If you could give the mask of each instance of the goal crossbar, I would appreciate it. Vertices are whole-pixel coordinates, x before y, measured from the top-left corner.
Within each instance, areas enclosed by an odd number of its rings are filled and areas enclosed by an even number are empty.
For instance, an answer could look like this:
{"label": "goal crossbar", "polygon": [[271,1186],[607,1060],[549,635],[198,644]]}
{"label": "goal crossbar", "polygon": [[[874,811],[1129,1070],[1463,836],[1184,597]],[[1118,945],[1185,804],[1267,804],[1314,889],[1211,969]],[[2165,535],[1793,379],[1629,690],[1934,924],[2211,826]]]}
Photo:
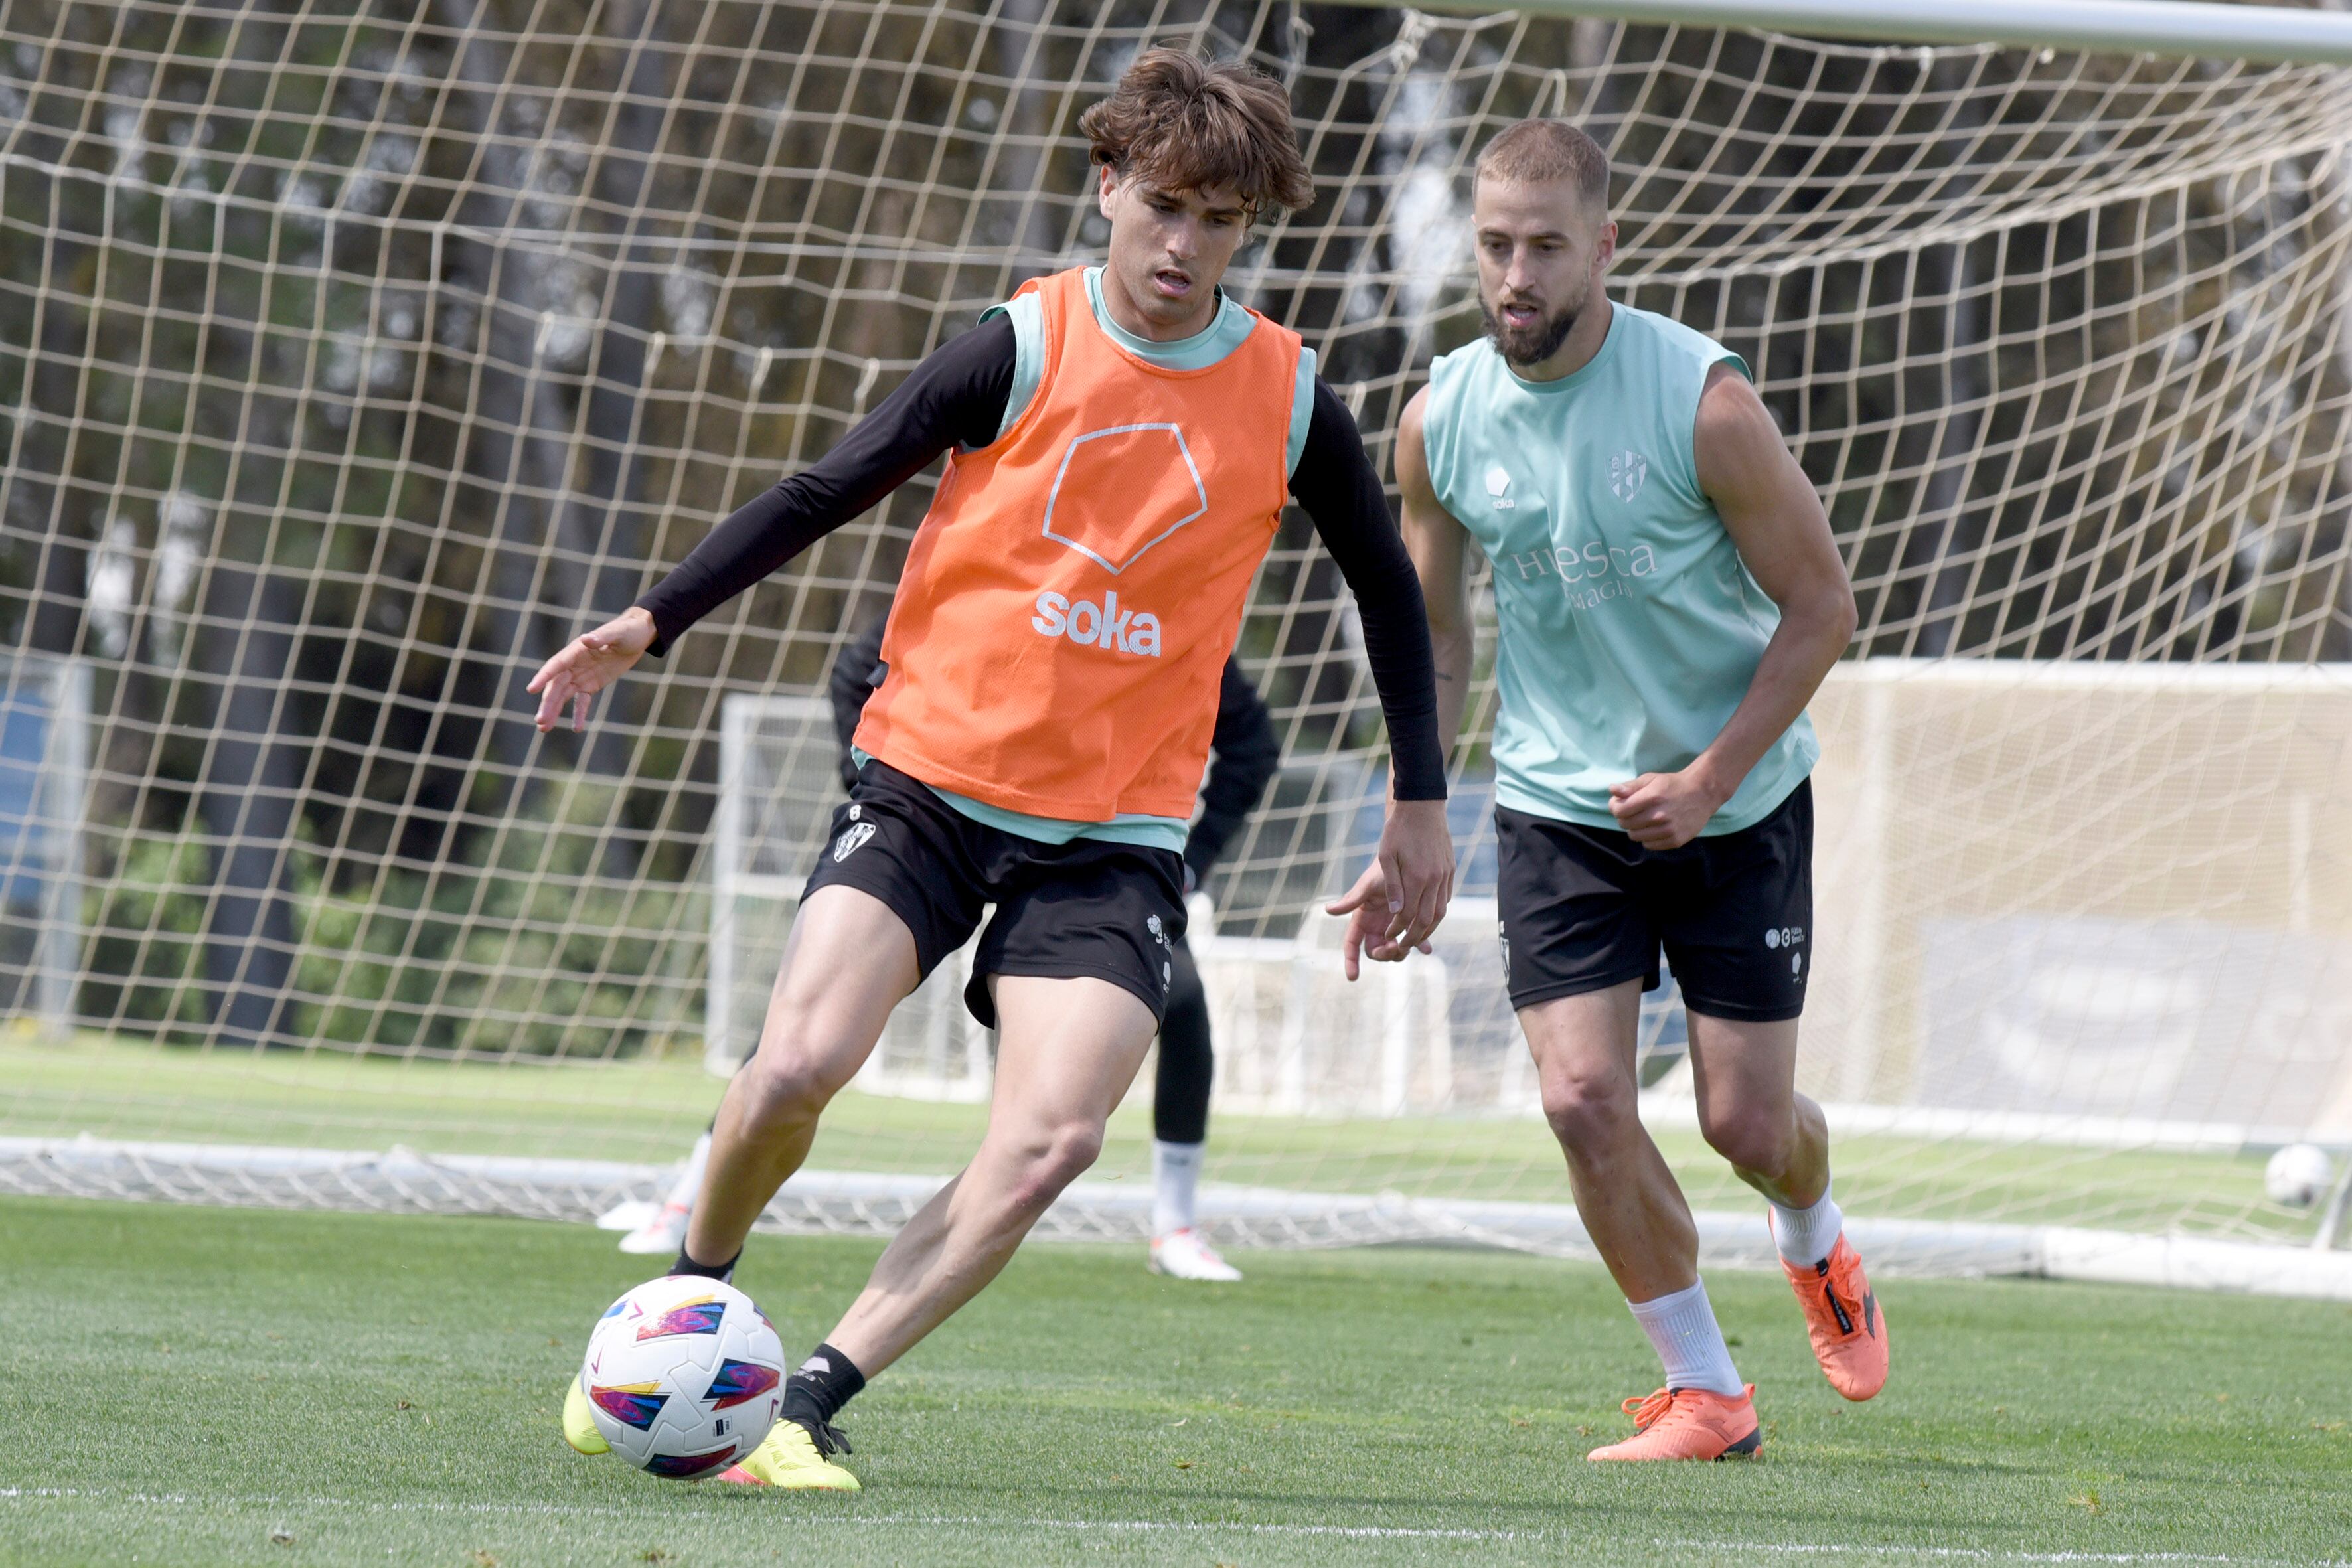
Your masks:
{"label": "goal crossbar", "polygon": [[[2352,64],[2352,15],[2268,5],[2217,4],[2198,0],[1927,0],[1894,9],[1876,0],[1520,0],[1512,9],[1529,16],[1738,28],[1895,44],[1995,44],[2179,58],[2233,58],[2258,64]],[[1412,8],[1465,15],[1489,15],[1497,7],[1473,0],[1424,0]],[[1343,4],[1394,8],[1393,0],[1339,0]]]}

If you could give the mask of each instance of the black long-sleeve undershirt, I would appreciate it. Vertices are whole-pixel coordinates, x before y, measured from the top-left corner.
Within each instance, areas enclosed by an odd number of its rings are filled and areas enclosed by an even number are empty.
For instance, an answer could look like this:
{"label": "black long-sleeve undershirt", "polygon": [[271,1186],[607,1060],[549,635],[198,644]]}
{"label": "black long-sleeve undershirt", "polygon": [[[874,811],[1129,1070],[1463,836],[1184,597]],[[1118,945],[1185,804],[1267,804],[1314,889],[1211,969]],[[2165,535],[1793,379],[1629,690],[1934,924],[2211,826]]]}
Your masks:
{"label": "black long-sleeve undershirt", "polygon": [[[942,345],[817,462],[752,499],[713,530],[681,563],[637,602],[655,620],[656,657],[698,620],[870,508],[951,447],[986,446],[996,438],[1011,393],[1015,353],[1013,328],[1002,315]],[[1305,446],[1288,485],[1355,597],[1369,663],[1390,731],[1395,795],[1401,799],[1444,799],[1445,757],[1436,736],[1433,663],[1419,583],[1351,416],[1335,392],[1318,377]]]}

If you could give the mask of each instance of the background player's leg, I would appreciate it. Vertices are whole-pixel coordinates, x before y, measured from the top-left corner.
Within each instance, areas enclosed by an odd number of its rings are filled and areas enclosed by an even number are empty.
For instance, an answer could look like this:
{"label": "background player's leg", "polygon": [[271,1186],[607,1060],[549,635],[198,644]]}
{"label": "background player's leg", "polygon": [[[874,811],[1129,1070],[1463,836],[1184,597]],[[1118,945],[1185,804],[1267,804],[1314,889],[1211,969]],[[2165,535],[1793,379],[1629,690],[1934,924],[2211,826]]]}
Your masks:
{"label": "background player's leg", "polygon": [[1130,992],[1102,979],[997,976],[992,987],[1002,1030],[989,1126],[971,1163],[910,1220],[879,1258],[866,1288],[827,1339],[867,1378],[891,1363],[994,1279],[1035,1222],[1071,1181],[1095,1163],[1106,1121],[1135,1078],[1156,1028],[1150,1010]]}
{"label": "background player's leg", "polygon": [[722,1265],[737,1256],[753,1224],[779,1186],[805,1160],[820,1112],[867,1059],[892,1009],[920,980],[916,945],[907,924],[880,900],[857,889],[833,884],[811,893],[794,920],[756,1054],[730,1083],[714,1126],[700,1197],[691,1216],[685,1250],[698,1264]]}
{"label": "background player's leg", "polygon": [[1686,1289],[1696,1281],[1696,1231],[1686,1204],[1667,1165],[1638,1119],[1636,1058],[1640,982],[1631,980],[1606,989],[1532,1005],[1518,1014],[1537,1065],[1544,1111],[1567,1159],[1575,1202],[1592,1242],[1630,1301],[1644,1301]]}
{"label": "background player's leg", "polygon": [[637,1255],[673,1255],[683,1244],[689,1217],[700,1188],[713,1134],[708,1126],[697,1140],[665,1200],[623,1237],[617,1246],[622,1252]]}
{"label": "background player's leg", "polygon": [[1172,946],[1171,980],[1160,1028],[1154,1107],[1154,1137],[1161,1143],[1195,1146],[1204,1142],[1213,1074],[1213,1059],[1209,1006],[1196,963],[1187,944],[1180,941]]}
{"label": "background player's leg", "polygon": [[1171,950],[1172,973],[1161,1025],[1154,1103],[1153,1194],[1151,1266],[1155,1271],[1182,1279],[1224,1282],[1238,1280],[1241,1275],[1201,1238],[1196,1230],[1196,1194],[1203,1156],[1213,1068],[1210,1010],[1197,966],[1187,944],[1180,940]]}

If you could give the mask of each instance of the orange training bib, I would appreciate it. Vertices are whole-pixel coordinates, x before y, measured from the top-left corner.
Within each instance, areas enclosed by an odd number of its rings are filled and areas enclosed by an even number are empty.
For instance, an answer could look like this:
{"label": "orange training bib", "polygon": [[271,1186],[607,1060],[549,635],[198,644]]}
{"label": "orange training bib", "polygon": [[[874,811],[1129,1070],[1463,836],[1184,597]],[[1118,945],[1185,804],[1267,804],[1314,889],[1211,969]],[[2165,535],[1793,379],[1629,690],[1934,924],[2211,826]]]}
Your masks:
{"label": "orange training bib", "polygon": [[951,454],[935,501],[908,553],[881,649],[888,676],[865,709],[856,744],[914,778],[1007,810],[1070,821],[1103,821],[1121,813],[1188,817],[1208,758],[1222,668],[1236,639],[1250,583],[1272,541],[1287,492],[1286,459],[1301,339],[1263,317],[1230,355],[1202,371],[1164,370],[1119,348],[1095,321],[1081,270],[1026,283],[1041,300],[1045,355],[1037,391],[1012,429],[985,449]]}

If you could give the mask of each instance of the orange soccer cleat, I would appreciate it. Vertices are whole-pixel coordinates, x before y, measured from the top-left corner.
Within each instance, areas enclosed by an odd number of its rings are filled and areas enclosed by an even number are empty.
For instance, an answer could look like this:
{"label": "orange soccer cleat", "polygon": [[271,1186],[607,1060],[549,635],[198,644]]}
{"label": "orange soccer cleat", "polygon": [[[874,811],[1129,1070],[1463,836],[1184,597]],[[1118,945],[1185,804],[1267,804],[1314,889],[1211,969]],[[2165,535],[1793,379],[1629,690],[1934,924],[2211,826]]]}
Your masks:
{"label": "orange soccer cleat", "polygon": [[1782,1263],[1805,1314],[1811,1342],[1822,1373],[1834,1390],[1849,1401],[1869,1400],[1884,1387],[1888,1373],[1889,1357],[1887,1326],[1857,1254],[1841,1233],[1828,1258],[1810,1266]]}
{"label": "orange soccer cleat", "polygon": [[1736,1398],[1700,1389],[1663,1389],[1645,1399],[1627,1398],[1622,1408],[1634,1418],[1637,1430],[1633,1437],[1590,1451],[1588,1461],[1711,1460],[1752,1457],[1761,1449],[1761,1434],[1752,1402],[1753,1385],[1747,1385]]}

